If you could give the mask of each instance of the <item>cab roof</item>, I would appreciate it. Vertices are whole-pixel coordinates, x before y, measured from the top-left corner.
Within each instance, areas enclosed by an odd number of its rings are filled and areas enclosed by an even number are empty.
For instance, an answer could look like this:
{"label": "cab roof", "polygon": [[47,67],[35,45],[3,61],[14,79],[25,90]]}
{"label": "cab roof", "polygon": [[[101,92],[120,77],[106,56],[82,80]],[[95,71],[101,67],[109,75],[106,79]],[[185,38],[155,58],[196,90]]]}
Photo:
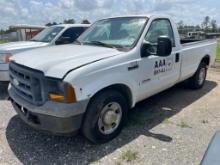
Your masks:
{"label": "cab roof", "polygon": [[59,24],[57,25],[52,25],[55,26],[62,26],[67,28],[70,27],[89,27],[92,25],[90,24]]}
{"label": "cab roof", "polygon": [[153,17],[158,18],[165,18],[163,17],[168,18],[170,18],[169,15],[162,14],[156,13],[152,13],[150,14],[135,15],[125,15],[121,16],[109,17],[103,19],[119,18],[124,18],[131,17],[132,18],[133,17],[135,18],[138,17],[136,18],[140,17],[144,17],[149,18]]}

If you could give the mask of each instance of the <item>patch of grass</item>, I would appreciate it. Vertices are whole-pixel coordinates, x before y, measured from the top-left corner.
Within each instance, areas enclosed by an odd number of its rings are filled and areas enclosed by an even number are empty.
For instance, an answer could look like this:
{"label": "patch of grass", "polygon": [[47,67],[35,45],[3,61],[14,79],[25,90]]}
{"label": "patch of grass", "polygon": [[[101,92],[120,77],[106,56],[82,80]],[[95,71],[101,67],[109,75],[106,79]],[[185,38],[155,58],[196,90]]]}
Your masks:
{"label": "patch of grass", "polygon": [[176,125],[182,128],[193,128],[186,123],[187,122],[181,121],[181,123]]}
{"label": "patch of grass", "polygon": [[217,59],[220,60],[220,42],[218,42],[217,49]]}
{"label": "patch of grass", "polygon": [[123,152],[121,156],[122,160],[124,160],[128,162],[129,162],[133,161],[137,159],[138,153],[137,151],[128,150],[124,152]]}
{"label": "patch of grass", "polygon": [[6,41],[2,40],[0,40],[0,44],[6,43]]}
{"label": "patch of grass", "polygon": [[169,118],[165,118],[163,121],[164,124],[173,124],[173,123],[172,120],[171,122]]}

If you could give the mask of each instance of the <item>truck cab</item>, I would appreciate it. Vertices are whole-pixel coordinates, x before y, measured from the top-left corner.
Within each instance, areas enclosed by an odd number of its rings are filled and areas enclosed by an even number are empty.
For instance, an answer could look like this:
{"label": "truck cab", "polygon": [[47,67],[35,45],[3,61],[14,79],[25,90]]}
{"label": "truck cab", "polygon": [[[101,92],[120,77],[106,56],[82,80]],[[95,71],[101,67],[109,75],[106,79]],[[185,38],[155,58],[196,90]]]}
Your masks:
{"label": "truck cab", "polygon": [[34,37],[28,41],[24,41],[14,42],[2,44],[0,46],[0,81],[8,82],[9,80],[8,67],[8,61],[10,57],[17,54],[25,51],[42,47],[59,45],[72,43],[73,42],[91,25],[77,24],[61,24],[59,25],[55,25],[47,28],[42,31]]}
{"label": "truck cab", "polygon": [[145,15],[143,16],[128,16],[108,18],[97,21],[84,33],[78,38],[75,44],[56,47],[45,48],[24,52],[10,59],[10,80],[9,93],[12,104],[19,115],[27,124],[37,129],[48,131],[54,133],[64,134],[72,132],[80,131],[91,141],[95,143],[104,143],[116,137],[121,131],[126,121],[128,110],[132,108],[140,101],[171,87],[176,84],[183,81],[187,81],[191,89],[201,89],[205,83],[206,76],[208,67],[212,65],[215,59],[216,45],[216,40],[207,40],[194,42],[186,40],[181,41],[175,24],[169,16],[159,15]]}

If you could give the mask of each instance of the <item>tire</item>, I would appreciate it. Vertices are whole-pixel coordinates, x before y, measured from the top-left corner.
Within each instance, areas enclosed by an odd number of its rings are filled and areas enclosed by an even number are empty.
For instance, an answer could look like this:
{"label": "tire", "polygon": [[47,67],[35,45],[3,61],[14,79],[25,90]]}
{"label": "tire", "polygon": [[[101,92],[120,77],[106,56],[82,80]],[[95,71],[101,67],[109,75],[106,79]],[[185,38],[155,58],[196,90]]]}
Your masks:
{"label": "tire", "polygon": [[195,74],[189,79],[188,84],[189,88],[194,89],[200,89],[204,86],[207,74],[207,64],[203,62],[201,62]]}
{"label": "tire", "polygon": [[[124,96],[119,92],[115,90],[106,90],[98,94],[93,98],[91,100],[88,106],[83,123],[82,130],[83,135],[89,140],[92,142],[96,144],[105,143],[111,140],[120,134],[121,131],[127,119],[128,105],[126,100]],[[111,122],[116,122],[111,124],[110,125]],[[120,110],[115,110],[118,109]]]}

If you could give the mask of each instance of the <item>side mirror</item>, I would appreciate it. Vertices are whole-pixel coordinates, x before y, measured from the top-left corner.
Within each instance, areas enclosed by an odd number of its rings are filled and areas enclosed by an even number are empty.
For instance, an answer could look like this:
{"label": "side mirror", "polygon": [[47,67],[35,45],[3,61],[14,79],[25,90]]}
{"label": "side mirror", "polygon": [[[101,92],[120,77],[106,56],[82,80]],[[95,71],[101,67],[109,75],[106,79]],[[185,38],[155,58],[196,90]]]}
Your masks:
{"label": "side mirror", "polygon": [[171,54],[172,50],[172,42],[170,38],[166,36],[162,36],[158,38],[157,49],[157,55],[163,57],[169,56]]}
{"label": "side mirror", "polygon": [[156,52],[157,44],[152,44],[149,42],[144,41],[141,48],[141,57],[147,57],[151,55],[156,55]]}
{"label": "side mirror", "polygon": [[56,42],[55,40],[55,44],[58,45],[67,44],[71,43],[71,38],[69,37],[60,37]]}
{"label": "side mirror", "polygon": [[172,51],[172,42],[170,38],[166,36],[160,36],[158,39],[157,43],[155,44],[153,44],[149,42],[144,41],[141,48],[141,57],[147,57],[151,55],[162,56],[160,57],[165,57],[170,55]]}

